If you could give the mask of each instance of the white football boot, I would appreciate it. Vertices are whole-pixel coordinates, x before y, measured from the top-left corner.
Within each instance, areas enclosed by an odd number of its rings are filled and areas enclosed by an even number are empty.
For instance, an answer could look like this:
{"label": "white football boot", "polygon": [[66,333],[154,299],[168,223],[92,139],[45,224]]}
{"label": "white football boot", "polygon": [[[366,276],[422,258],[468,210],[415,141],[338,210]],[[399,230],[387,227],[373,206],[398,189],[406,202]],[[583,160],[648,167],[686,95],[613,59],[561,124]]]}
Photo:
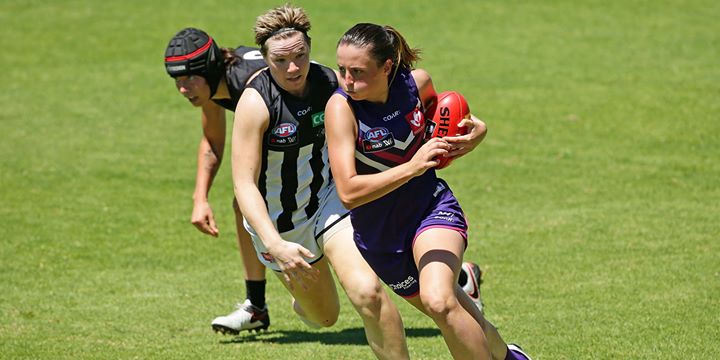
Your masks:
{"label": "white football boot", "polygon": [[[460,276],[458,283],[462,288],[470,297],[482,313],[484,313],[484,306],[481,297],[480,285],[482,282],[482,271],[477,264],[470,262],[462,262],[461,271],[467,276]],[[462,283],[463,278],[467,279]]]}
{"label": "white football boot", "polygon": [[261,309],[251,304],[250,300],[246,299],[243,303],[236,305],[237,310],[225,316],[221,316],[214,319],[211,324],[213,330],[218,333],[237,335],[242,330],[255,331],[266,330],[270,324],[270,320],[267,305]]}

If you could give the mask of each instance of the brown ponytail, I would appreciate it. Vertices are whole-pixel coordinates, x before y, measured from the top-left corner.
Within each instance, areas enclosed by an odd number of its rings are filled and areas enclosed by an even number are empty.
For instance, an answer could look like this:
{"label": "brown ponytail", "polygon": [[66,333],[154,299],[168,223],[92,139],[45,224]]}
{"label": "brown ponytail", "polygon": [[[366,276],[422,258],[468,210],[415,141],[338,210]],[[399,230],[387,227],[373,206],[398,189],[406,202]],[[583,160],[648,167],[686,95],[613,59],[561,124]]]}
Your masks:
{"label": "brown ponytail", "polygon": [[402,35],[394,28],[388,25],[384,26],[368,23],[359,23],[354,26],[345,33],[338,42],[338,46],[343,45],[350,45],[363,48],[368,46],[371,58],[375,60],[380,67],[388,58],[392,61],[396,72],[399,67],[411,70],[415,68],[415,63],[419,61],[421,50],[416,48],[411,48]]}

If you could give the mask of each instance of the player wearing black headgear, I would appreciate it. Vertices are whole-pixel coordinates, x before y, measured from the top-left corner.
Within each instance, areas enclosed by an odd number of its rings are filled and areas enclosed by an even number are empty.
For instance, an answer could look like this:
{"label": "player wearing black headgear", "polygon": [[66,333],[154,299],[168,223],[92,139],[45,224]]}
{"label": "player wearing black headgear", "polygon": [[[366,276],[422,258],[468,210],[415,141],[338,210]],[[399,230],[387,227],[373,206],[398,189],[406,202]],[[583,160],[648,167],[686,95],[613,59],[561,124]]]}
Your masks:
{"label": "player wearing black headgear", "polygon": [[209,35],[203,31],[195,28],[186,28],[177,33],[170,41],[165,52],[165,64],[166,70],[170,76],[175,77],[186,75],[199,75],[205,78],[211,90],[211,96],[215,94],[219,83],[223,75],[224,69],[223,58],[222,53],[217,45]]}
{"label": "player wearing black headgear", "polygon": [[[196,28],[186,28],[177,33],[169,42],[165,54],[165,68],[168,74],[174,78],[178,91],[196,107],[201,107],[201,122],[203,132],[198,151],[198,161],[195,190],[193,196],[194,203],[191,221],[201,232],[217,237],[219,233],[208,198],[213,179],[220,166],[224,150],[226,134],[225,109],[234,111],[246,84],[258,71],[266,66],[258,49],[240,46],[236,49],[220,48],[208,34]],[[267,308],[265,304],[265,268],[257,258],[249,235],[242,224],[242,214],[234,201],[238,242],[245,272],[247,299],[237,306],[237,310],[228,315],[216,318],[212,323],[212,328],[217,331],[235,334],[242,330],[253,330],[266,329],[270,323]]]}

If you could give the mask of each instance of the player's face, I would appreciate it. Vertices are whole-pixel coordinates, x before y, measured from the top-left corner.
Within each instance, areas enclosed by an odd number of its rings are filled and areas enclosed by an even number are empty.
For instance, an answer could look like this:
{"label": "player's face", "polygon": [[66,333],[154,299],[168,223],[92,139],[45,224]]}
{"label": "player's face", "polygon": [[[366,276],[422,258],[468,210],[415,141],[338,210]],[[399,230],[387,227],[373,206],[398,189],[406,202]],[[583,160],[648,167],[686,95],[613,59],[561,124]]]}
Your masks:
{"label": "player's face", "polygon": [[386,102],[388,93],[388,76],[392,68],[392,61],[386,60],[383,64],[378,65],[377,61],[371,58],[368,47],[359,47],[352,45],[342,44],[337,49],[337,59],[338,67],[341,77],[341,85],[345,91],[353,100],[365,100],[373,102]]}
{"label": "player's face", "polygon": [[302,33],[298,32],[289,37],[282,39],[270,39],[266,41],[267,53],[265,60],[276,83],[285,90],[294,95],[300,97],[304,95],[306,88],[310,62],[310,47],[306,42]]}
{"label": "player's face", "polygon": [[196,75],[190,75],[186,76],[179,76],[174,79],[178,90],[193,106],[201,106],[210,99],[210,88],[204,77]]}

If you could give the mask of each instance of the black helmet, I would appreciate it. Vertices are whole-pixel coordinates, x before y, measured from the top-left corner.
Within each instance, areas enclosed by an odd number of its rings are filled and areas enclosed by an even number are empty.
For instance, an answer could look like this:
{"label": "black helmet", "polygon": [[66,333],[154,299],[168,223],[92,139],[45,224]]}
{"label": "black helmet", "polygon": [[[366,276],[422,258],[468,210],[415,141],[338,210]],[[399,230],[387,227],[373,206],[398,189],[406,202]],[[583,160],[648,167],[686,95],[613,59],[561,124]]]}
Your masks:
{"label": "black helmet", "polygon": [[205,78],[210,88],[211,96],[215,94],[220,80],[225,72],[224,61],[221,50],[209,35],[203,31],[195,28],[185,28],[176,34],[169,42],[165,54],[165,67],[167,72],[171,77],[175,77],[187,75],[199,75]]}

